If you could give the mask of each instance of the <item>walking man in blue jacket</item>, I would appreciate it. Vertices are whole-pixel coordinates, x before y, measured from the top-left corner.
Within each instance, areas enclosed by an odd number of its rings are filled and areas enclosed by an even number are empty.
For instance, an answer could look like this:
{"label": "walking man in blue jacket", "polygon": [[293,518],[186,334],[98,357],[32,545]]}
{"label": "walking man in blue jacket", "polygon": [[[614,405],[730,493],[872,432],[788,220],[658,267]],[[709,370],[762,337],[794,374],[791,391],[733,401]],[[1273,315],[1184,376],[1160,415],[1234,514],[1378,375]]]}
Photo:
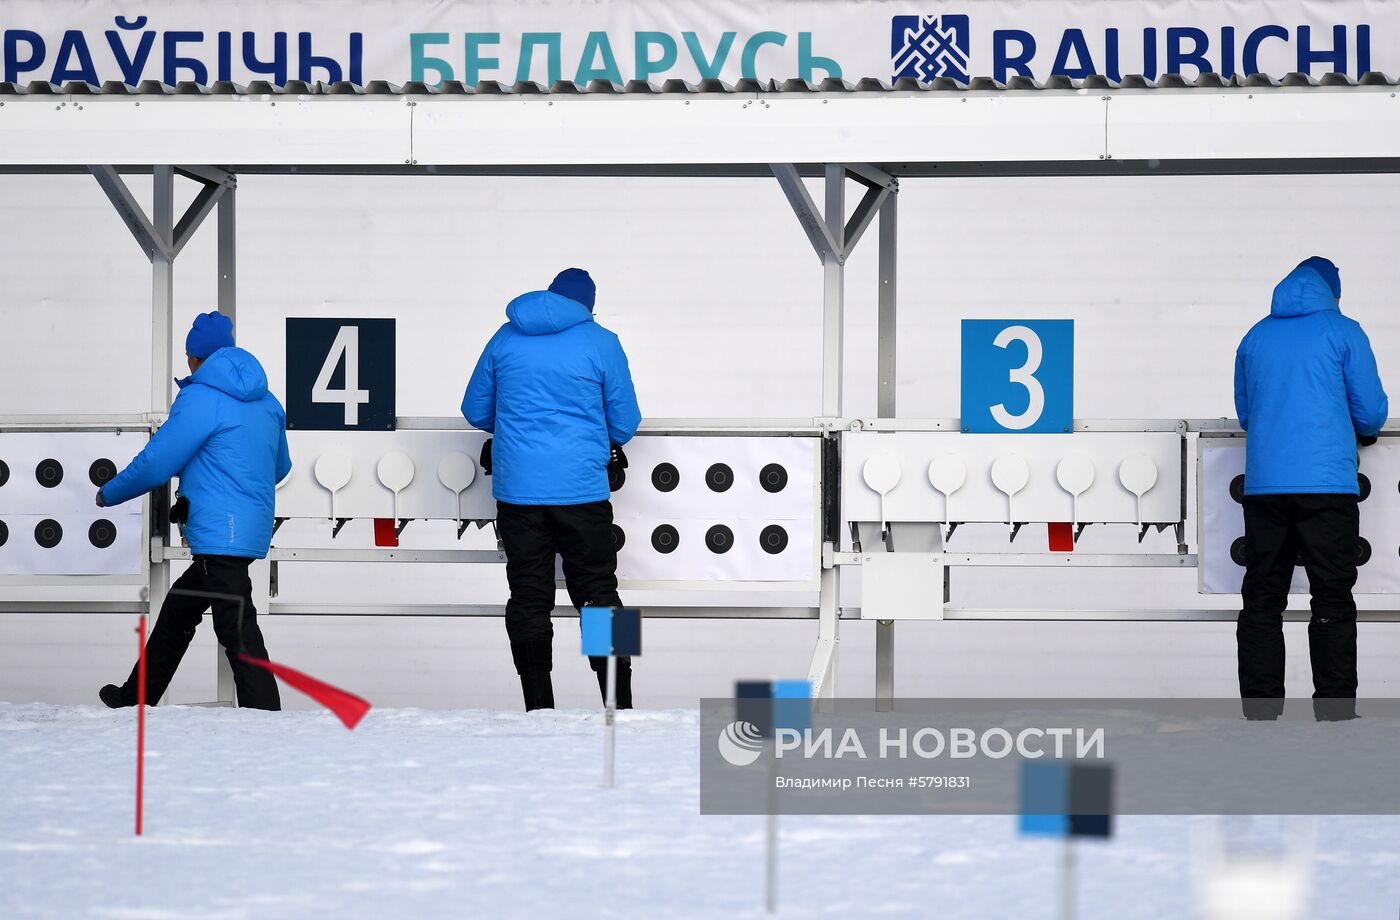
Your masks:
{"label": "walking man in blue jacket", "polygon": [[[607,469],[612,445],[623,445],[633,437],[641,419],[626,356],[616,335],[594,321],[595,284],[586,271],[572,267],[560,273],[547,289],[516,297],[506,308],[507,321],[488,342],[470,379],[461,407],[471,425],[494,435],[492,462],[493,494],[497,501],[497,530],[505,551],[510,597],[506,611],[506,627],[527,710],[553,707],[551,614],[555,604],[555,555],[561,556],[567,589],[573,606],[620,606]],[[618,659],[616,697],[619,708],[632,708],[630,659]],[[606,658],[589,659],[603,689]]]}
{"label": "walking man in blue jacket", "polygon": [[1341,282],[1336,265],[1315,255],[1301,263],[1274,288],[1270,315],[1252,327],[1236,350],[1235,401],[1240,424],[1247,431],[1244,500],[1246,572],[1242,583],[1243,606],[1237,625],[1239,682],[1247,717],[1275,718],[1281,710],[1284,687],[1285,653],[1282,619],[1296,558],[1301,554],[1312,594],[1309,642],[1316,701],[1315,708],[1322,718],[1351,718],[1357,689],[1356,607],[1351,593],[1357,578],[1359,527],[1358,443],[1372,441],[1388,418],[1388,403],[1369,340],[1358,323],[1340,313]]}
{"label": "walking man in blue jacket", "polygon": [[[158,701],[166,691],[205,611],[211,608],[215,633],[232,666],[239,706],[279,711],[281,698],[271,673],[238,660],[239,651],[266,660],[267,653],[253,606],[248,566],[268,553],[273,526],[275,485],[291,471],[283,406],[269,393],[266,373],[253,355],[235,346],[231,320],[215,311],[197,316],[185,342],[191,376],[176,382],[180,389],[168,418],[137,457],[96,493],[98,507],[120,504],[158,488],[176,475],[180,480],[177,508],[185,509],[183,531],[192,553],[192,564],[172,585],[147,644],[147,700]],[[105,685],[98,695],[112,709],[137,704],[137,672],[135,667],[123,686]]]}

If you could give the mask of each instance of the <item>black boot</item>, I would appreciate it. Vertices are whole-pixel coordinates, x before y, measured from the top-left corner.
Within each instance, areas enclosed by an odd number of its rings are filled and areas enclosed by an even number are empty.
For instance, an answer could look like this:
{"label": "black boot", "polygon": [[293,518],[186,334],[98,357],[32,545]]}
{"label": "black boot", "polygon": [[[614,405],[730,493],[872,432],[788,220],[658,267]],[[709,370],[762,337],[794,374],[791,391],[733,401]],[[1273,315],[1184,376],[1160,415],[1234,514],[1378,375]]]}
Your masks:
{"label": "black boot", "polygon": [[136,699],[126,700],[122,693],[122,688],[112,684],[108,684],[99,689],[99,698],[107,707],[113,709],[130,707],[136,705]]}
{"label": "black boot", "polygon": [[553,709],[555,705],[552,688],[552,638],[511,642],[512,655],[521,681],[523,697],[526,711],[541,709]]}
{"label": "black boot", "polygon": [[[615,696],[617,709],[633,709],[631,682],[632,671],[629,657],[623,656],[616,659]],[[605,704],[607,700],[606,673],[608,658],[600,656],[590,656],[590,665],[595,672],[599,685],[600,693]]]}

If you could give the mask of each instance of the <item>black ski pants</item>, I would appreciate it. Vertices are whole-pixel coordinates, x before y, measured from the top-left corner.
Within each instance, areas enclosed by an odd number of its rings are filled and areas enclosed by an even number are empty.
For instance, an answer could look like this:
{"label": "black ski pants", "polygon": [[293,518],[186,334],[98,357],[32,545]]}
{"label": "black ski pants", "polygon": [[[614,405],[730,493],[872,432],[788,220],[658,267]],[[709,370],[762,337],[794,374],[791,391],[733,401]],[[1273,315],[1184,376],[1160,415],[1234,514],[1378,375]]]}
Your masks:
{"label": "black ski pants", "polygon": [[1280,494],[1244,497],[1243,504],[1245,523],[1245,574],[1242,585],[1243,606],[1237,625],[1238,663],[1241,696],[1246,699],[1284,698],[1285,655],[1283,617],[1294,568],[1299,555],[1307,573],[1311,592],[1311,617],[1308,630],[1315,699],[1355,699],[1357,688],[1357,647],[1356,606],[1351,592],[1357,580],[1359,521],[1358,496],[1345,494]]}
{"label": "black ski pants", "polygon": [[[231,556],[195,555],[188,569],[172,584],[147,643],[147,703],[154,705],[164,695],[206,611],[212,610],[213,629],[232,666],[239,707],[280,711],[280,696],[275,677],[264,669],[244,663],[236,657],[240,651],[257,658],[268,658],[252,599],[252,586],[248,572],[252,559]],[[136,703],[138,670],[136,666],[120,691],[123,702]]]}
{"label": "black ski pants", "polygon": [[577,609],[586,606],[621,607],[616,574],[617,556],[612,530],[613,514],[610,500],[573,505],[522,505],[497,502],[497,529],[507,557],[506,570],[510,590],[505,619],[508,636],[513,644],[553,638],[551,615],[555,605],[555,555],[560,555],[569,599]]}

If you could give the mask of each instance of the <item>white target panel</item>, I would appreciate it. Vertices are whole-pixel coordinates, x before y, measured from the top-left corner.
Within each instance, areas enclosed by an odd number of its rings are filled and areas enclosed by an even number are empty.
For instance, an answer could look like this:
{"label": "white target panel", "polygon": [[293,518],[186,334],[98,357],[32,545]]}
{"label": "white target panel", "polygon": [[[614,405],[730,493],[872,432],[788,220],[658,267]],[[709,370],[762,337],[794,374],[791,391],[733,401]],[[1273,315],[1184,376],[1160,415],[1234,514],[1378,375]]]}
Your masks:
{"label": "white target panel", "polygon": [[142,552],[144,499],[137,499],[117,507],[96,508],[95,493],[136,455],[148,440],[144,432],[24,432],[0,431],[0,576],[137,575],[142,572]]}
{"label": "white target panel", "polygon": [[812,582],[817,578],[820,552],[817,529],[819,440],[815,438],[674,436],[639,436],[625,447],[629,461],[624,483],[614,492],[615,536],[619,543],[618,576],[628,581],[685,581]]}
{"label": "white target panel", "polygon": [[[757,582],[814,583],[819,571],[819,438],[739,437],[642,434],[624,447],[630,465],[612,482],[619,578],[631,582]],[[288,518],[371,518],[493,520],[497,516],[490,478],[481,474],[478,461],[486,433],[462,430],[402,430],[393,432],[291,431],[288,435],[294,470],[278,488],[276,514]]]}
{"label": "white target panel", "polygon": [[842,434],[842,520],[860,522],[986,522],[1176,523],[1182,520],[1182,440],[1180,434],[1155,432],[1084,432],[1069,434],[964,434],[956,432],[856,432]]}
{"label": "white target panel", "polygon": [[[466,430],[401,430],[389,432],[349,431],[288,431],[293,470],[277,489],[276,515],[285,518],[399,518],[423,520],[490,520],[497,516],[489,478],[478,469],[481,448],[488,434]],[[343,471],[344,482],[330,474]]]}
{"label": "white target panel", "polygon": [[[1199,589],[1202,594],[1239,594],[1244,573],[1244,523],[1242,502],[1245,461],[1245,438],[1207,438],[1199,439],[1198,499]],[[1360,542],[1357,548],[1359,565],[1356,594],[1400,594],[1400,447],[1386,439],[1360,451]],[[1301,561],[1295,568],[1290,594],[1307,595],[1310,587]]]}

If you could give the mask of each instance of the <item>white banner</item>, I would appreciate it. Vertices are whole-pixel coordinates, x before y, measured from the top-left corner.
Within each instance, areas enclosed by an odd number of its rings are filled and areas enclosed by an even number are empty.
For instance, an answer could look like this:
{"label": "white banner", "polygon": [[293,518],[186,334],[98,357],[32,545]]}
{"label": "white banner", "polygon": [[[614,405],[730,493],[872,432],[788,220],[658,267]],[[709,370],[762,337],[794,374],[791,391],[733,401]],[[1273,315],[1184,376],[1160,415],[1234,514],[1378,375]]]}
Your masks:
{"label": "white banner", "polygon": [[972,0],[867,0],[863,2],[655,0],[465,2],[233,0],[218,2],[149,2],[121,7],[81,0],[6,0],[0,11],[0,78],[8,82],[193,82],[384,81],[536,82],[722,79],[913,79],[1032,78],[1179,74],[1190,80],[1202,72],[1243,75],[1400,73],[1400,3],[1389,0],[1334,2],[1207,2],[1200,0],[1117,3],[1100,0],[1036,0],[1014,3]]}

